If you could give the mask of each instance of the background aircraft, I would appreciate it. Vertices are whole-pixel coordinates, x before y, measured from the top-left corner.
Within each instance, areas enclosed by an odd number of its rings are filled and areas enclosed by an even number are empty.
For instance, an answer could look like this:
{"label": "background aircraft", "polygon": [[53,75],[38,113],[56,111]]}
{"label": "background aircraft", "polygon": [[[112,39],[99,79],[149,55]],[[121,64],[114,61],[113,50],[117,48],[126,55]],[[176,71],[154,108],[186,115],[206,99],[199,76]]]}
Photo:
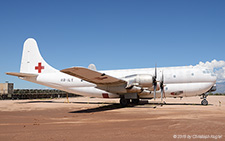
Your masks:
{"label": "background aircraft", "polygon": [[16,76],[24,80],[43,85],[65,91],[85,96],[107,98],[120,98],[120,104],[124,106],[130,103],[138,104],[139,100],[144,98],[151,99],[161,98],[161,102],[166,97],[187,97],[201,95],[203,99],[201,104],[206,105],[208,104],[207,98],[207,92],[215,90],[216,76],[212,71],[206,68],[188,66],[180,67],[156,68],[132,69],[97,71],[95,65],[91,64],[88,68],[78,67],[67,68],[60,71],[52,67],[42,58],[35,40],[30,38],[25,41],[23,49],[23,53],[21,62],[20,73],[10,72],[5,74]]}

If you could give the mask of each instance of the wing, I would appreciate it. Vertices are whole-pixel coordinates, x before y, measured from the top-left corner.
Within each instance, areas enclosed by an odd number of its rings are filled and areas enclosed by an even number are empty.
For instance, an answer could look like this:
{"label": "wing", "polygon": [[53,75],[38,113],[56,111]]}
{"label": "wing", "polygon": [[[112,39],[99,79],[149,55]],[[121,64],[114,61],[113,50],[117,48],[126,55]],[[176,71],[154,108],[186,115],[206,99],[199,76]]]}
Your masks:
{"label": "wing", "polygon": [[116,78],[108,75],[104,73],[101,73],[97,71],[86,68],[80,67],[72,67],[74,68],[69,68],[61,70],[61,72],[68,74],[72,76],[74,76],[89,82],[99,85],[122,85],[127,84],[127,82],[121,79]]}

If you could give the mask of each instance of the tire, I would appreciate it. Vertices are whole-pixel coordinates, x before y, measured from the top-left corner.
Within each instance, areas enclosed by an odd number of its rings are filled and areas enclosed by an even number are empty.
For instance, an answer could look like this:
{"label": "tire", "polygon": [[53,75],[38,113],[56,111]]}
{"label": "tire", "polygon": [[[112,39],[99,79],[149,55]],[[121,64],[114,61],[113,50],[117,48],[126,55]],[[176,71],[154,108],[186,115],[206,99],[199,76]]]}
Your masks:
{"label": "tire", "polygon": [[138,99],[132,99],[132,104],[138,105],[140,100]]}
{"label": "tire", "polygon": [[120,102],[121,106],[126,107],[129,103],[130,100],[129,99],[121,98],[120,97]]}
{"label": "tire", "polygon": [[204,98],[201,102],[201,104],[205,106],[208,105],[208,101],[205,99]]}

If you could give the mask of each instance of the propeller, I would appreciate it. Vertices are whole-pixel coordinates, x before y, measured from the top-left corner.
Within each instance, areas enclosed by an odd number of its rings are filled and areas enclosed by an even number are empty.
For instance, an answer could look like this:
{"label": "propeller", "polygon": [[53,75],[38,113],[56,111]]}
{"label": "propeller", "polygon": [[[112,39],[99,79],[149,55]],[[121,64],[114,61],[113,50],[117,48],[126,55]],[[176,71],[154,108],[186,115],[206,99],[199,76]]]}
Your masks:
{"label": "propeller", "polygon": [[156,95],[157,83],[157,79],[156,81],[157,77],[157,65],[155,63],[155,76],[154,74],[153,79],[154,93],[154,101],[156,99]]}
{"label": "propeller", "polygon": [[[156,95],[157,83],[157,65],[155,65],[155,75],[153,76],[153,80],[154,94],[154,101],[156,99]],[[165,99],[165,95],[164,86],[165,86],[164,83],[164,75],[162,70],[162,75],[160,83],[161,95],[161,100],[162,102],[164,97]]]}
{"label": "propeller", "polygon": [[162,77],[160,82],[161,96],[161,103],[163,101],[163,97],[165,97],[164,84],[164,79],[163,70],[162,73]]}

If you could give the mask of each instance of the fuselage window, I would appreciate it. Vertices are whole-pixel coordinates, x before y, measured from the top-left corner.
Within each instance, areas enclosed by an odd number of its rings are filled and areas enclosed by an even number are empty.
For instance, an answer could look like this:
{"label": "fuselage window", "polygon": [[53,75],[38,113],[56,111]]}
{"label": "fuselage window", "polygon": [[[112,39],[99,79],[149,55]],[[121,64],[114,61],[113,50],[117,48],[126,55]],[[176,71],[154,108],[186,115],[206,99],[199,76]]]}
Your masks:
{"label": "fuselage window", "polygon": [[174,78],[176,78],[176,75],[173,75]]}
{"label": "fuselage window", "polygon": [[190,74],[193,76],[194,76],[194,73]]}

